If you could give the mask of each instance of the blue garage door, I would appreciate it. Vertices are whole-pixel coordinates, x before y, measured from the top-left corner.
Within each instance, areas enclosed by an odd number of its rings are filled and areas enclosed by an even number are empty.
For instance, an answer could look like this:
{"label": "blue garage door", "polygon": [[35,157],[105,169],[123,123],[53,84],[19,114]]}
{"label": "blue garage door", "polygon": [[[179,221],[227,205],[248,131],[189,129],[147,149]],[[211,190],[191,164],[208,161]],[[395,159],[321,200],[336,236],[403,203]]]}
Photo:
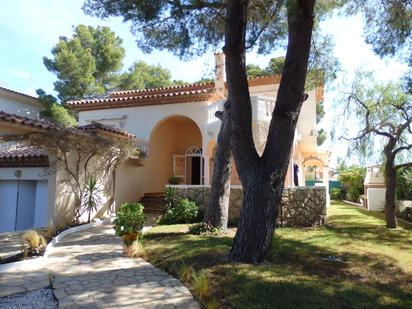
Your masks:
{"label": "blue garage door", "polygon": [[0,180],[0,232],[7,232],[17,230],[21,230],[30,229],[34,227],[42,227],[46,225],[47,217],[47,181],[25,180]]}

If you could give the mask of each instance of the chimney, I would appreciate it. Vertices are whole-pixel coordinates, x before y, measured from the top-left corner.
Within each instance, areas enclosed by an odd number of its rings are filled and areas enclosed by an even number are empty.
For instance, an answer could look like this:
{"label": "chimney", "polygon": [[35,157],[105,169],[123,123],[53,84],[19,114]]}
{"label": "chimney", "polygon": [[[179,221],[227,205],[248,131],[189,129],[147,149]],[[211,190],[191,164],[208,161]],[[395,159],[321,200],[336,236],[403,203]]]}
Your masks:
{"label": "chimney", "polygon": [[215,86],[217,90],[223,94],[225,93],[225,83],[226,79],[225,70],[225,57],[224,53],[220,52],[221,53],[214,53],[215,59]]}

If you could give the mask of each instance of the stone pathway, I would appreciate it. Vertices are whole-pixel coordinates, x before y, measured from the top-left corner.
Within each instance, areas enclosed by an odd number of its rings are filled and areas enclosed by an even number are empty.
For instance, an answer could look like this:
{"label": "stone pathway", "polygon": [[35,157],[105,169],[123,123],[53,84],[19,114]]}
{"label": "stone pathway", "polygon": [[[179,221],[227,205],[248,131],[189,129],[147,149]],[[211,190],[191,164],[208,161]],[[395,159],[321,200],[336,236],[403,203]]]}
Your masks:
{"label": "stone pathway", "polygon": [[122,256],[122,247],[120,238],[115,236],[111,225],[103,225],[66,236],[60,243],[49,252],[47,266],[50,271],[55,295],[59,304],[59,308],[200,308],[188,290],[176,279],[142,259],[129,258]]}
{"label": "stone pathway", "polygon": [[46,287],[50,285],[49,275],[49,271],[43,268],[39,270],[40,269],[33,269],[25,267],[25,268],[10,270],[2,270],[0,273],[0,297],[12,295],[19,293],[31,291]]}

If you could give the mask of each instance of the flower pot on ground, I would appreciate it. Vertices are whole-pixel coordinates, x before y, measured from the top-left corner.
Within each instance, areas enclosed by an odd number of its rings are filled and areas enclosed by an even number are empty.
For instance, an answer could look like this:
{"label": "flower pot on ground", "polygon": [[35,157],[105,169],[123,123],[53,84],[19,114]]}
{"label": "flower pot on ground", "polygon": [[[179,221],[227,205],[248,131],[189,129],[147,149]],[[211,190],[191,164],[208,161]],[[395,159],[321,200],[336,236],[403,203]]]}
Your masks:
{"label": "flower pot on ground", "polygon": [[132,234],[127,234],[122,236],[123,242],[123,254],[127,256],[132,256],[134,251],[138,244],[138,241],[141,235],[141,233],[130,233]]}
{"label": "flower pot on ground", "polygon": [[139,203],[124,203],[116,212],[116,216],[114,222],[115,235],[122,237],[123,241],[123,254],[130,256],[132,255],[133,249],[137,244],[139,239],[142,234],[142,230],[145,222],[145,216],[143,212],[143,205]]}

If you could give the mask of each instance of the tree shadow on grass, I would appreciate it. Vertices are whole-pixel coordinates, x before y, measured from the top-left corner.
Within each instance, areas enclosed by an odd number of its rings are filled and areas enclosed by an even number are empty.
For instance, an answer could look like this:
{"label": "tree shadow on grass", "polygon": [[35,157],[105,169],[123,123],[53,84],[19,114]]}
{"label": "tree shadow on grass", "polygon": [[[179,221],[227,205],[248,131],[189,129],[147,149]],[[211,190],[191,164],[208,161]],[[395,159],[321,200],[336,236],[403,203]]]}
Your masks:
{"label": "tree shadow on grass", "polygon": [[229,269],[218,268],[214,279],[220,283],[221,295],[226,296],[226,301],[233,308],[354,308],[411,308],[411,294],[395,286],[380,285],[379,283],[368,283],[356,284],[340,279],[329,279],[321,280],[317,277],[299,274],[288,268],[286,274],[281,271],[272,271],[272,276],[267,275],[267,270],[251,269],[247,267],[233,267]]}
{"label": "tree shadow on grass", "polygon": [[[274,237],[272,252],[268,261],[259,265],[252,265],[236,263],[227,258],[228,253],[232,239],[227,237],[191,237],[187,235],[182,235],[165,240],[165,245],[157,244],[155,250],[151,253],[152,261],[156,265],[176,275],[175,265],[181,261],[188,265],[192,265],[197,269],[209,269],[212,273],[216,296],[233,308],[350,308],[409,308],[412,304],[412,292],[409,285],[411,281],[410,274],[406,274],[396,265],[396,261],[384,255],[376,254],[365,255],[352,253],[341,256],[336,251],[300,241],[278,237]],[[358,265],[362,265],[362,269],[358,269]],[[329,258],[336,256],[337,260]]]}

